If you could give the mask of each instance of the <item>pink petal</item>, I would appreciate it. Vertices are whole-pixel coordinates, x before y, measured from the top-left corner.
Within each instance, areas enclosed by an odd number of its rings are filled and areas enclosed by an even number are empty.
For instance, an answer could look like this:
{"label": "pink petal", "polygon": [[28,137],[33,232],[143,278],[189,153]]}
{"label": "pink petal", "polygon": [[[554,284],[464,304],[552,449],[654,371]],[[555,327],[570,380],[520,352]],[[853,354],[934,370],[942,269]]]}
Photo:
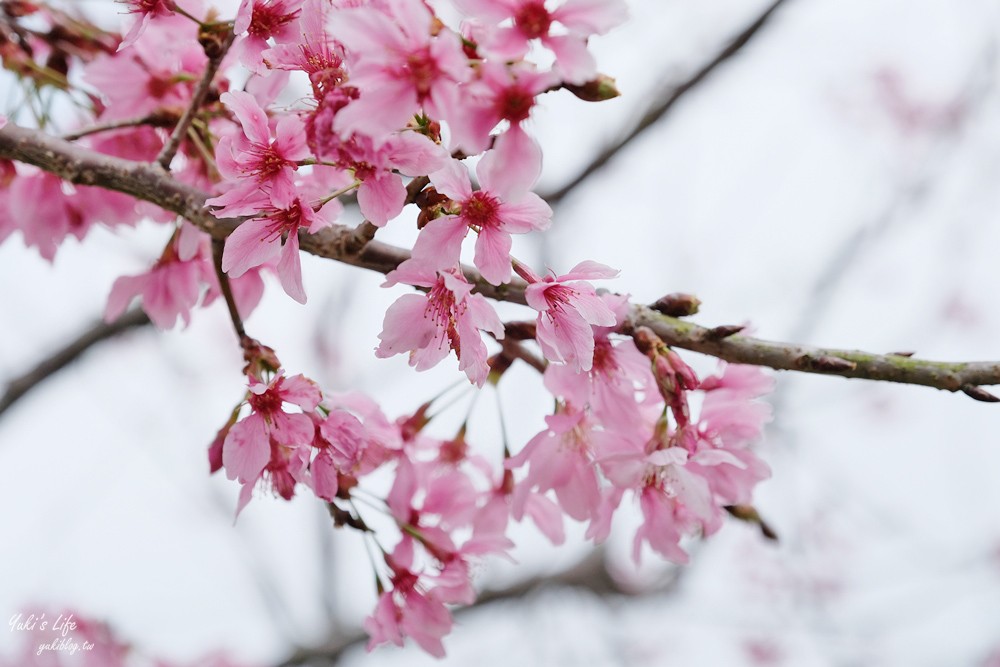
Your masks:
{"label": "pink petal", "polygon": [[287,240],[281,250],[279,262],[277,266],[277,273],[282,286],[287,295],[303,305],[307,300],[303,285],[299,249],[299,241],[297,232],[290,232]]}
{"label": "pink petal", "polygon": [[553,51],[556,57],[556,69],[568,83],[581,85],[594,78],[597,72],[595,59],[588,50],[585,38],[570,34],[566,35],[550,36],[543,39],[544,43]]}
{"label": "pink petal", "polygon": [[366,179],[358,189],[358,205],[363,215],[376,226],[381,227],[400,213],[404,207],[406,198],[406,190],[399,175],[386,172],[379,172],[373,177]]}
{"label": "pink petal", "polygon": [[536,230],[542,231],[548,228],[551,223],[552,211],[548,204],[533,192],[529,192],[521,200],[514,203],[502,203],[498,212],[498,216],[503,223],[504,230],[513,233],[525,233]]}
{"label": "pink petal", "polygon": [[486,228],[481,230],[476,241],[474,263],[487,281],[494,285],[498,285],[510,281],[512,270],[510,252],[512,241],[510,234],[493,228]]}
{"label": "pink petal", "polygon": [[461,161],[449,159],[440,169],[428,175],[436,190],[456,201],[464,201],[470,198],[473,192],[467,168]]}
{"label": "pink petal", "polygon": [[232,277],[239,277],[251,268],[270,262],[278,256],[281,250],[280,236],[269,237],[269,233],[267,229],[268,221],[263,219],[251,219],[240,224],[226,240],[222,262],[222,270]]}
{"label": "pink petal", "polygon": [[552,17],[571,30],[585,36],[596,34],[604,34],[628,19],[628,8],[623,0],[568,0],[552,13]]}
{"label": "pink petal", "polygon": [[519,199],[535,185],[541,172],[542,164],[541,149],[535,140],[527,135],[519,126],[513,126],[497,139],[494,150],[490,151],[482,158],[477,167],[477,172],[482,188],[498,195],[502,200],[509,201]]}
{"label": "pink petal", "polygon": [[459,261],[462,243],[468,231],[468,226],[462,218],[455,216],[445,216],[431,221],[421,230],[413,248],[413,257],[437,269],[445,269],[453,267]]}
{"label": "pink petal", "polygon": [[242,91],[230,91],[220,95],[220,100],[232,111],[239,121],[246,135],[253,143],[267,145],[270,141],[270,134],[266,115],[252,95]]}
{"label": "pink petal", "polygon": [[237,479],[244,484],[251,484],[258,478],[270,459],[270,448],[268,431],[263,417],[257,414],[252,414],[230,428],[223,445],[223,464],[229,479]]}
{"label": "pink petal", "polygon": [[280,386],[279,394],[282,400],[297,405],[307,412],[315,409],[322,399],[322,394],[316,384],[300,374],[283,379]]}

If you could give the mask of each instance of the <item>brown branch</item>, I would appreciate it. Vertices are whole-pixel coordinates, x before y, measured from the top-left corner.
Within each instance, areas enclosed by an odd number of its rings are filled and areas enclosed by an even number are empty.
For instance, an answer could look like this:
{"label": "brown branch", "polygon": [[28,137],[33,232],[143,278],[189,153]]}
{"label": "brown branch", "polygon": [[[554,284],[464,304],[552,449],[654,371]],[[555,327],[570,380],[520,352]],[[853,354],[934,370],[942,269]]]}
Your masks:
{"label": "brown branch", "polygon": [[67,141],[72,141],[93,134],[126,128],[147,125],[154,127],[165,127],[171,125],[177,116],[164,112],[157,112],[146,116],[124,119],[91,125],[63,135],[62,138]]}
{"label": "brown branch", "polygon": [[557,190],[541,196],[551,205],[558,203],[608,163],[620,152],[666,115],[684,96],[701,83],[718,68],[742,50],[759,32],[770,19],[774,13],[787,0],[775,0],[760,16],[730,40],[724,48],[681,83],[669,85],[659,92],[656,100],[647,109],[637,124],[626,134],[600,152],[573,178]]}
{"label": "brown branch", "polygon": [[[880,355],[854,350],[827,349],[764,340],[738,335],[719,336],[719,328],[712,329],[663,315],[643,306],[635,306],[622,329],[626,333],[639,326],[648,326],[669,345],[706,354],[732,362],[757,365],[778,369],[928,386],[951,391],[961,391],[981,400],[985,398],[974,388],[984,385],[1000,384],[1000,362],[936,362],[898,355]],[[239,223],[237,219],[220,220],[211,215],[205,207],[206,193],[176,181],[167,173],[154,166],[103,155],[37,131],[9,124],[0,130],[0,157],[29,163],[77,184],[98,186],[132,195],[155,204],[184,217],[216,239],[225,239]],[[300,233],[301,248],[308,253],[386,274],[410,257],[408,250],[372,240],[357,254],[344,251],[356,232],[350,227],[336,225],[313,235]],[[477,292],[496,300],[525,304],[525,282],[518,280],[502,286],[492,286],[474,269],[465,267],[465,274]]]}
{"label": "brown branch", "polygon": [[0,416],[28,393],[49,377],[67,366],[80,357],[90,348],[98,343],[118,335],[130,329],[142,327],[150,323],[148,316],[139,308],[127,312],[115,321],[110,323],[100,322],[87,329],[62,348],[40,362],[32,369],[9,382],[0,400]]}
{"label": "brown branch", "polygon": [[226,54],[235,40],[235,34],[229,25],[227,31],[219,42],[212,39],[216,35],[207,35],[204,44],[206,53],[209,57],[204,74],[194,90],[191,102],[184,112],[174,129],[171,135],[154,162],[165,170],[169,170],[172,161],[195,116],[200,109],[205,100],[220,66]]}

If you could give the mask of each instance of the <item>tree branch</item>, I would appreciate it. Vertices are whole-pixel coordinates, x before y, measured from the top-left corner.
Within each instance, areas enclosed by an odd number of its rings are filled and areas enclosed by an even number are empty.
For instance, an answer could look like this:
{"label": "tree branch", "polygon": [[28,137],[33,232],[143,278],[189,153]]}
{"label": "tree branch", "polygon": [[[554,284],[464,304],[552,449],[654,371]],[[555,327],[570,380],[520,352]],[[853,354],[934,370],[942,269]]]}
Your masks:
{"label": "tree branch", "polygon": [[100,322],[90,327],[65,346],[40,362],[32,369],[9,382],[0,400],[0,416],[20,399],[46,379],[79,358],[91,347],[98,343],[131,329],[141,327],[150,323],[148,316],[140,309],[136,308],[128,311],[115,321],[110,323]]}
{"label": "tree branch", "polygon": [[[200,109],[210,89],[216,74],[225,56],[235,39],[235,33],[229,27],[221,42],[211,44],[214,48],[211,53],[202,78],[197,85],[193,93],[191,102],[184,112],[166,143],[154,161],[165,170],[169,170],[172,161],[196,114]],[[211,50],[206,48],[206,55]]]}
{"label": "tree branch", "polygon": [[655,102],[649,106],[637,124],[626,134],[600,152],[573,178],[557,190],[541,196],[551,205],[555,205],[608,163],[619,153],[669,112],[682,98],[722,65],[742,50],[770,19],[774,13],[787,0],[775,0],[760,16],[730,40],[722,50],[685,80],[678,84],[670,84],[660,91]]}
{"label": "tree branch", "polygon": [[[898,355],[880,355],[854,350],[818,348],[763,340],[738,335],[724,336],[725,328],[711,329],[657,313],[643,306],[634,306],[621,331],[628,333],[640,326],[648,326],[669,345],[710,355],[731,362],[758,365],[778,369],[928,386],[951,391],[962,391],[979,400],[990,400],[990,395],[978,386],[1000,384],[1000,362],[936,362]],[[0,157],[29,163],[76,184],[97,186],[125,193],[158,205],[185,218],[216,239],[225,239],[240,222],[233,219],[220,220],[211,215],[205,206],[207,194],[173,179],[171,175],[154,166],[103,155],[37,131],[9,124],[0,130]],[[312,236],[300,231],[301,248],[311,254],[387,274],[411,256],[407,250],[372,239],[358,252],[356,229],[336,224]],[[519,279],[502,286],[491,286],[475,269],[464,267],[465,275],[479,293],[496,300],[525,304],[525,283]]]}

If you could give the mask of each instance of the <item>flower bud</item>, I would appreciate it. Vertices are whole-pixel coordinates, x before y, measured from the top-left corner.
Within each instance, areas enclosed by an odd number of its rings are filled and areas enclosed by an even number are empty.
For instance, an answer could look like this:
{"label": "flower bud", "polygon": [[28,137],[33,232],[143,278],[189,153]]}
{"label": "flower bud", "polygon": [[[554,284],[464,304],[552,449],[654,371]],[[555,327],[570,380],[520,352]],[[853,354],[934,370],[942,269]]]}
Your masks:
{"label": "flower bud", "polygon": [[581,100],[591,102],[597,102],[609,100],[617,97],[621,94],[616,85],[615,79],[605,74],[598,74],[596,78],[581,85],[565,84],[563,86]]}

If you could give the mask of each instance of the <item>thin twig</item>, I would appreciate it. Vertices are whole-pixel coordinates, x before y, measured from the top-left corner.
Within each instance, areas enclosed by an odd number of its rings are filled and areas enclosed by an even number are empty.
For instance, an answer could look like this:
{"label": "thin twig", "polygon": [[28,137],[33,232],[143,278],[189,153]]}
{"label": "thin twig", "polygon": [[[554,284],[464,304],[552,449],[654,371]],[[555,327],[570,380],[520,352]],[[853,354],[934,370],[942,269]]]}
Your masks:
{"label": "thin twig", "polygon": [[210,89],[217,72],[226,54],[233,43],[235,35],[230,28],[218,49],[209,59],[203,76],[195,88],[191,102],[184,112],[174,129],[170,137],[154,161],[165,170],[169,170],[170,165],[183,139],[186,135],[189,127],[196,114],[200,109]]}
{"label": "thin twig", "polygon": [[213,263],[222,294],[226,303],[231,320],[236,334],[242,344],[247,337],[242,319],[238,311],[232,291],[229,279],[222,267],[222,260],[224,252],[224,242],[220,240],[213,240]]}
{"label": "thin twig", "polygon": [[678,84],[671,84],[659,93],[655,102],[649,106],[637,124],[626,134],[600,152],[573,178],[557,190],[542,196],[550,205],[554,205],[562,200],[603,167],[641,135],[665,116],[684,96],[702,82],[719,67],[741,51],[771,18],[774,13],[787,0],[775,0],[760,16],[729,41],[722,50],[685,80]]}
{"label": "thin twig", "polygon": [[98,343],[118,335],[128,330],[151,324],[148,316],[139,307],[128,311],[112,323],[100,322],[88,328],[63,347],[40,362],[32,369],[7,383],[4,393],[0,399],[0,416],[39,384],[80,357],[89,349]]}
{"label": "thin twig", "polygon": [[[853,350],[819,348],[734,335],[719,339],[714,330],[662,315],[643,306],[633,306],[623,330],[647,325],[668,344],[733,362],[765,366],[778,369],[928,386],[978,397],[970,388],[1000,384],[1000,362],[937,362],[899,355],[882,355]],[[75,184],[94,185],[136,196],[184,217],[217,240],[223,240],[239,225],[239,220],[214,218],[205,207],[206,193],[175,180],[170,174],[150,165],[101,154],[40,132],[9,124],[0,130],[0,157],[27,162]],[[300,232],[300,247],[308,253],[386,274],[410,257],[410,251],[375,240],[370,241],[360,253],[350,254],[344,252],[345,241],[356,232],[353,228],[335,225],[312,235]],[[463,267],[465,275],[478,293],[497,300],[525,304],[525,282],[518,280],[499,286],[490,285],[474,268]]]}
{"label": "thin twig", "polygon": [[177,117],[170,114],[158,112],[139,117],[110,121],[96,124],[62,135],[63,140],[72,141],[93,134],[125,128],[147,125],[154,127],[165,127],[170,125]]}

